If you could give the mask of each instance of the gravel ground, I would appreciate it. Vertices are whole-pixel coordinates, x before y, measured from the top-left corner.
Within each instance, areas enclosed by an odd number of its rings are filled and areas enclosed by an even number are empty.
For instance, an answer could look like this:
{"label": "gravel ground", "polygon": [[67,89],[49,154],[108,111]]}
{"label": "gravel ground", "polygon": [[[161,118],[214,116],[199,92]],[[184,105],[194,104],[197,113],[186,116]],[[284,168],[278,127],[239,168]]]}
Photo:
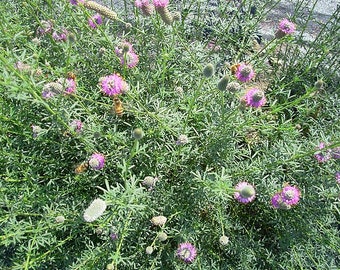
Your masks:
{"label": "gravel ground", "polygon": [[[264,39],[272,39],[276,30],[278,20],[285,17],[288,17],[293,14],[295,9],[297,5],[302,0],[281,0],[278,6],[270,12],[267,18],[261,25],[260,33]],[[318,0],[315,6],[313,14],[313,21],[308,25],[307,30],[304,34],[303,38],[307,41],[312,41],[318,33],[319,29],[320,29],[319,22],[324,23],[328,20],[333,13],[340,7],[340,0]],[[112,2],[116,9],[124,9],[124,0],[96,0],[100,3],[109,6],[110,6]],[[314,1],[304,0],[308,7],[302,11],[304,17],[309,14],[310,10],[313,6]],[[216,5],[217,0],[207,0],[207,2],[213,5]],[[170,2],[178,2],[178,0],[170,0]],[[130,0],[131,4],[131,8],[134,1]],[[228,0],[231,1],[243,1],[241,0]]]}

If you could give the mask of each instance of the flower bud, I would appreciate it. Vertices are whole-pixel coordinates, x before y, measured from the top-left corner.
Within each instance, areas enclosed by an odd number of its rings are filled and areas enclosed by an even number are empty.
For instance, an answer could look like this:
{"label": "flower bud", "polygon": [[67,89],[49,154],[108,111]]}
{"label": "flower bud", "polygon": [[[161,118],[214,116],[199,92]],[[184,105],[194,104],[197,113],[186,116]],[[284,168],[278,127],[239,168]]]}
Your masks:
{"label": "flower bud", "polygon": [[227,87],[229,79],[230,78],[226,75],[218,82],[217,87],[220,91],[225,91]]}
{"label": "flower bud", "polygon": [[229,242],[229,238],[227,236],[223,235],[219,238],[219,243],[223,246],[227,245]]}
{"label": "flower bud", "polygon": [[158,239],[162,242],[166,241],[168,237],[166,233],[162,232],[161,231],[158,235]]}
{"label": "flower bud", "polygon": [[207,78],[211,77],[212,75],[213,77],[214,71],[214,66],[210,63],[208,64],[207,64],[203,70],[203,75]]}
{"label": "flower bud", "polygon": [[145,253],[149,255],[152,254],[154,249],[153,248],[152,246],[148,246],[145,251],[147,252]]}
{"label": "flower bud", "polygon": [[63,223],[65,221],[65,217],[61,215],[59,217],[58,215],[55,219],[55,222],[58,223]]}
{"label": "flower bud", "polygon": [[144,137],[144,133],[142,129],[140,128],[136,128],[133,130],[133,134],[132,134],[135,139],[138,140],[143,138]]}

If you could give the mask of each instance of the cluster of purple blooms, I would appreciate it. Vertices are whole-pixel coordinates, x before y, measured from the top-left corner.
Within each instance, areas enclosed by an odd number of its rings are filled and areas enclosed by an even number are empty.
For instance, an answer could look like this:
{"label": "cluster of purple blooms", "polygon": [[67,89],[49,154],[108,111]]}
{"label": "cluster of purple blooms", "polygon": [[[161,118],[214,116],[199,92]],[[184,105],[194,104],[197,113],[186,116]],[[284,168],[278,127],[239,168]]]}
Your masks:
{"label": "cluster of purple blooms", "polygon": [[322,142],[318,145],[317,150],[318,150],[314,155],[314,156],[320,164],[326,162],[332,158],[335,159],[340,159],[340,147],[338,147],[331,149],[324,149],[331,144],[324,143],[326,142]]}
{"label": "cluster of purple blooms", "polygon": [[120,59],[121,63],[124,67],[125,64],[128,68],[132,68],[134,67],[138,64],[139,60],[139,58],[137,54],[135,52],[131,43],[125,41],[125,42],[120,43],[115,49],[116,56],[117,55]]}
{"label": "cluster of purple blooms", "polygon": [[246,204],[251,202],[255,199],[256,195],[256,194],[254,186],[246,182],[239,182],[235,187],[236,192],[234,194],[234,198],[241,203]]}
{"label": "cluster of purple blooms", "polygon": [[89,17],[88,22],[89,26],[93,29],[96,29],[99,24],[100,26],[103,22],[102,16],[98,13],[96,14],[90,18]]}
{"label": "cluster of purple blooms", "polygon": [[279,192],[278,192],[272,197],[271,202],[273,207],[277,209],[290,209],[290,208],[298,203],[300,199],[301,193],[299,189],[297,187],[293,186],[287,185]]}

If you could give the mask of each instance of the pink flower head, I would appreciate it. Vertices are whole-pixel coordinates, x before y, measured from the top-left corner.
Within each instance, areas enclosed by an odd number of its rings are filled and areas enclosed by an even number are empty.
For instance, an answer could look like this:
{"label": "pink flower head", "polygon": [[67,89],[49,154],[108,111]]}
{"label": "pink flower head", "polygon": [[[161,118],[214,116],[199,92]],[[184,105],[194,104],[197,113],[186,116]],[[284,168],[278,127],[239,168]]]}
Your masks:
{"label": "pink flower head", "polygon": [[150,5],[150,4],[149,0],[136,0],[135,2],[135,6],[139,8],[142,8],[146,6]]}
{"label": "pink flower head", "polygon": [[43,90],[42,93],[42,97],[45,99],[49,99],[57,95],[58,94],[52,91],[47,90]]}
{"label": "pink flower head", "polygon": [[88,163],[91,168],[95,170],[99,170],[103,168],[104,166],[105,160],[105,158],[102,154],[98,153],[94,153],[91,157]]}
{"label": "pink flower head", "polygon": [[70,3],[73,5],[83,4],[85,0],[70,0]]}
{"label": "pink flower head", "polygon": [[176,253],[178,258],[182,260],[186,263],[192,263],[197,255],[197,252],[195,246],[190,243],[186,242],[187,243],[181,243],[178,248]]}
{"label": "pink flower head", "polygon": [[287,19],[284,19],[279,22],[279,30],[283,32],[286,35],[292,34],[294,33],[296,29],[295,24],[291,22]]}
{"label": "pink flower head", "polygon": [[242,98],[242,100],[247,104],[245,105],[257,108],[258,108],[262,106],[266,103],[266,99],[263,91],[259,89],[255,88],[250,88],[245,94]]}
{"label": "pink flower head", "polygon": [[338,171],[337,173],[336,171],[335,177],[338,184],[340,184],[340,171]]}
{"label": "pink flower head", "polygon": [[33,138],[35,138],[39,136],[42,132],[43,130],[40,126],[32,125],[31,128],[32,128]]}
{"label": "pink flower head", "polygon": [[124,92],[125,89],[127,84],[118,74],[111,74],[113,75],[109,75],[100,79],[100,82],[102,90],[104,93],[110,96],[119,94]]}
{"label": "pink flower head", "polygon": [[235,73],[236,78],[240,81],[243,82],[247,82],[251,80],[255,75],[255,73],[252,67],[252,66],[251,66],[243,63],[239,64]]}
{"label": "pink flower head", "polygon": [[55,41],[59,42],[60,41],[65,41],[67,40],[68,32],[66,29],[63,29],[62,31],[58,33],[59,32],[54,31],[52,35],[52,37]]}
{"label": "pink flower head", "polygon": [[153,0],[153,3],[156,8],[163,8],[168,6],[169,2],[169,0]]}
{"label": "pink flower head", "polygon": [[235,189],[238,191],[234,193],[234,198],[240,202],[246,204],[253,201],[254,200],[256,195],[254,194],[256,193],[254,187],[250,184],[246,182],[239,182],[235,187]]}
{"label": "pink flower head", "polygon": [[132,68],[136,66],[138,64],[139,60],[139,59],[138,55],[134,52],[127,52],[126,54],[120,57],[121,63],[123,65],[125,65],[126,64],[128,68]]}
{"label": "pink flower head", "polygon": [[317,151],[314,155],[314,156],[317,160],[319,163],[323,163],[327,161],[331,158],[331,150],[321,151],[320,150],[324,149],[327,145],[323,142],[321,142],[317,148],[320,151]]}
{"label": "pink flower head", "polygon": [[272,197],[271,202],[273,207],[277,209],[290,209],[291,207],[291,206],[283,202],[282,195],[282,194],[283,193],[279,192],[277,193]]}
{"label": "pink flower head", "polygon": [[69,125],[72,130],[78,133],[80,133],[82,130],[83,123],[79,120],[75,119],[77,120],[73,120]]}
{"label": "pink flower head", "polygon": [[51,32],[53,27],[53,24],[51,20],[46,21],[44,20],[43,20],[39,23],[42,25],[38,27],[37,30],[37,35],[42,36],[46,34]]}
{"label": "pink flower head", "polygon": [[74,93],[76,90],[76,84],[75,80],[71,78],[67,78],[66,81],[66,88],[64,94],[67,95]]}
{"label": "pink flower head", "polygon": [[282,189],[281,196],[283,203],[287,204],[288,205],[296,205],[298,202],[300,198],[301,192],[300,194],[300,190],[297,187],[293,186],[287,186]]}
{"label": "pink flower head", "polygon": [[98,14],[96,14],[90,18],[88,19],[88,23],[91,28],[93,29],[97,28],[97,26],[102,24],[103,22],[101,15],[97,13]]}

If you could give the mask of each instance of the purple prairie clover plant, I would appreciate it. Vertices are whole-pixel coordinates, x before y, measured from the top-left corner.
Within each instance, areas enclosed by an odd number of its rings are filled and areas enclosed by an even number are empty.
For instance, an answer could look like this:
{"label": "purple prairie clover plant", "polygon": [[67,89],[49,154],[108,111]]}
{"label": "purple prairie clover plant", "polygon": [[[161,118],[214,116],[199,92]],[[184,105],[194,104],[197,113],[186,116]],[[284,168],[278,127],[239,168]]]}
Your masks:
{"label": "purple prairie clover plant", "polygon": [[333,159],[340,159],[340,147],[335,147],[337,148],[331,149],[331,154]]}
{"label": "purple prairie clover plant", "polygon": [[237,66],[237,71],[236,69],[235,75],[238,80],[242,82],[248,82],[254,78],[255,74],[255,73],[251,65],[247,65],[247,64],[242,63]]}
{"label": "purple prairie clover plant", "polygon": [[36,32],[38,36],[43,36],[47,34],[47,33],[51,33],[53,28],[53,24],[51,20],[43,20],[39,23],[42,25],[38,27]]}
{"label": "purple prairie clover plant", "polygon": [[256,108],[262,107],[266,102],[266,98],[264,92],[261,90],[257,88],[249,88],[241,99],[245,104],[247,106],[253,107]]}
{"label": "purple prairie clover plant", "polygon": [[118,94],[125,93],[128,87],[128,85],[127,84],[119,74],[113,74],[100,78],[99,82],[101,87],[102,92],[109,96],[117,95]]}
{"label": "purple prairie clover plant", "polygon": [[151,16],[154,12],[154,5],[149,2],[149,0],[136,0],[135,2],[135,6],[141,10],[143,15],[146,16]]}
{"label": "purple prairie clover plant", "polygon": [[75,79],[71,78],[59,78],[57,81],[57,83],[61,84],[63,87],[64,88],[63,93],[65,95],[70,95],[75,93],[76,89],[76,83]]}
{"label": "purple prairie clover plant", "polygon": [[272,206],[276,209],[289,209],[292,207],[289,205],[284,203],[282,199],[281,192],[277,192],[279,193],[274,194],[271,200],[271,202]]}
{"label": "purple prairie clover plant", "polygon": [[237,190],[234,194],[234,198],[241,203],[246,204],[251,202],[255,199],[256,193],[253,185],[250,184],[246,182],[239,182],[235,187],[236,191]]}
{"label": "purple prairie clover plant", "polygon": [[99,170],[103,168],[105,163],[105,159],[104,155],[103,155],[99,153],[94,153],[91,157],[88,163],[91,168],[95,170]]}
{"label": "purple prairie clover plant", "polygon": [[103,20],[100,14],[96,13],[98,14],[96,14],[90,18],[89,17],[88,22],[89,26],[93,29],[96,29],[99,24],[100,26],[103,22]]}
{"label": "purple prairie clover plant", "polygon": [[195,246],[190,243],[187,242],[179,244],[179,246],[176,253],[177,257],[186,263],[192,263],[196,257],[197,256],[197,252]]}

